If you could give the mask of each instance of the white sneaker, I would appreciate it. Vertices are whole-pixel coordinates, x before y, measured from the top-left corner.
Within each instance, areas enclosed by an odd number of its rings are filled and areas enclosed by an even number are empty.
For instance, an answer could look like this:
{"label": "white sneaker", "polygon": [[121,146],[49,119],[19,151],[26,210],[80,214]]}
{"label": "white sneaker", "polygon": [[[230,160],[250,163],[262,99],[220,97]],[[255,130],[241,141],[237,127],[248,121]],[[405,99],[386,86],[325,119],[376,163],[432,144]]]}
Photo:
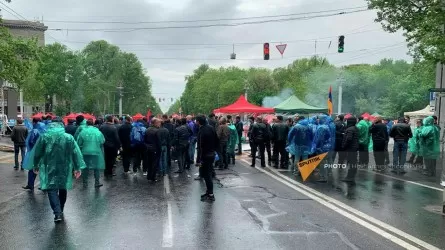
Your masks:
{"label": "white sneaker", "polygon": [[147,172],[144,172],[143,175],[146,176],[147,176]]}

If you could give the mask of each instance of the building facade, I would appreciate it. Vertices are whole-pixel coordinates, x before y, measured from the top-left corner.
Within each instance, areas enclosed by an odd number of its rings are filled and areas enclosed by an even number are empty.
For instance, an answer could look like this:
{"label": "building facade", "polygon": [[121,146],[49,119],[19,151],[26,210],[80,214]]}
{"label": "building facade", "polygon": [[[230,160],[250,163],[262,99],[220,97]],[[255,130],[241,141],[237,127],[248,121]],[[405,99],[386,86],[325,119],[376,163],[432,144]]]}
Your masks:
{"label": "building facade", "polygon": [[[18,20],[13,20],[3,19],[0,26],[6,27],[9,31],[14,37],[18,37],[26,39],[29,38],[36,38],[39,46],[45,46],[45,31],[49,28],[42,23],[38,21],[34,22]],[[1,105],[0,109],[4,107],[4,111],[9,119],[16,119],[18,114],[20,114],[20,105],[19,94],[17,89],[14,83],[5,82],[0,80],[2,88],[3,94],[3,100],[0,100]],[[33,106],[28,104],[24,101],[23,108],[23,114],[25,117],[29,117],[35,112],[41,110],[44,105],[39,105]]]}

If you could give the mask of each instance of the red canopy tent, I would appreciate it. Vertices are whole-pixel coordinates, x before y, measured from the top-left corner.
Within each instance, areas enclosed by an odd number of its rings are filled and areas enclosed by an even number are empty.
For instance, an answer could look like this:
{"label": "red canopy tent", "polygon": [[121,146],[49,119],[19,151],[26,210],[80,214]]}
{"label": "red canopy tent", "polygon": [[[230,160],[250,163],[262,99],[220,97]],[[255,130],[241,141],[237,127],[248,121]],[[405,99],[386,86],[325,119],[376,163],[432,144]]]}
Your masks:
{"label": "red canopy tent", "polygon": [[33,115],[31,118],[37,118],[41,119],[42,117],[43,115],[44,117],[44,114],[40,112],[38,113]]}
{"label": "red canopy tent", "polygon": [[134,121],[136,121],[144,118],[144,116],[142,114],[138,113],[132,117]]}
{"label": "red canopy tent", "polygon": [[69,119],[71,119],[75,120],[77,116],[75,113],[70,113],[70,114],[64,117],[63,120],[64,123],[67,124]]}
{"label": "red canopy tent", "polygon": [[236,102],[230,105],[223,107],[214,110],[214,113],[274,113],[274,109],[272,108],[266,108],[255,105],[248,102],[244,96],[245,95],[241,95]]}

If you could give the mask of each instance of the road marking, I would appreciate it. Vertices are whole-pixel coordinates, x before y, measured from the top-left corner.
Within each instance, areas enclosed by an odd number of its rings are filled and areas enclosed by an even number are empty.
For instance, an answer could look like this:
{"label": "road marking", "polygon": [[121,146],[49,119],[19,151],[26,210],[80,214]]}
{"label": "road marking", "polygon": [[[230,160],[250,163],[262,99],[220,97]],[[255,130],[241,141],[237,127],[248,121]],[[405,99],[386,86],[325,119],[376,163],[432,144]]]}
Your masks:
{"label": "road marking", "polygon": [[[258,170],[287,186],[303,194],[336,212],[353,221],[391,241],[407,249],[421,249],[383,230],[384,229],[394,233],[419,245],[429,249],[439,250],[440,249],[400,230],[380,221],[361,212],[345,204],[306,186],[272,169],[270,169],[278,175],[276,175],[258,167],[254,167]],[[249,164],[244,158],[242,161]],[[378,225],[378,227],[370,223]]]}
{"label": "road marking", "polygon": [[166,194],[170,194],[170,186],[169,179],[168,175],[165,175],[164,178],[164,187]]}
{"label": "road marking", "polygon": [[162,243],[162,247],[166,248],[170,248],[173,247],[173,231],[172,212],[172,206],[170,201],[168,201],[167,206],[167,219],[164,225],[163,236]]}
{"label": "road marking", "polygon": [[443,189],[435,187],[420,183],[412,181],[407,180],[400,178],[388,175],[380,173],[372,172],[368,170],[360,169],[363,171],[364,171],[376,174],[377,175],[384,176],[393,179],[406,182],[412,184],[427,188],[435,190],[442,192],[443,192]]}

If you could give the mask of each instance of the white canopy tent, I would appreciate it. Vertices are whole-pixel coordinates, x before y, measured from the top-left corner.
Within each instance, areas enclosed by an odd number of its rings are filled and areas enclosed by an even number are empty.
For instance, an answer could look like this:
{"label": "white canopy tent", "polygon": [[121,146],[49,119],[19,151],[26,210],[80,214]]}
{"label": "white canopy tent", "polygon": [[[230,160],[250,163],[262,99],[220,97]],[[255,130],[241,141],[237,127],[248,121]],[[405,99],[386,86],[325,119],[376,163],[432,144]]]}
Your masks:
{"label": "white canopy tent", "polygon": [[433,116],[434,114],[434,113],[431,109],[430,105],[427,105],[424,109],[415,111],[408,112],[404,112],[404,115],[410,117],[410,123],[411,127],[415,127],[416,120],[419,119],[423,119],[429,116]]}

